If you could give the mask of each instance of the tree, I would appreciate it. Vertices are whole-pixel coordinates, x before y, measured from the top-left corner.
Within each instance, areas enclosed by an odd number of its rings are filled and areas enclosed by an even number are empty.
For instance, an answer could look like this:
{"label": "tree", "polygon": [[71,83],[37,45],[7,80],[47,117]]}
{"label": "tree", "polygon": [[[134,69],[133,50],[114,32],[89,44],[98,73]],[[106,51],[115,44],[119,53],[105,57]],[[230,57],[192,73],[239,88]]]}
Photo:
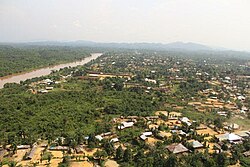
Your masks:
{"label": "tree", "polygon": [[121,160],[123,158],[124,152],[121,146],[119,146],[116,150],[116,155],[115,156],[116,160]]}
{"label": "tree", "polygon": [[63,162],[59,163],[59,167],[68,167],[69,166],[70,158],[69,156],[64,156],[62,161]]}
{"label": "tree", "polygon": [[133,158],[133,156],[132,152],[130,148],[128,148],[124,151],[124,155],[123,160],[126,162],[131,162]]}
{"label": "tree", "polygon": [[223,120],[219,117],[214,120],[214,125],[219,128],[222,128],[223,126]]}
{"label": "tree", "polygon": [[52,160],[52,155],[50,154],[48,154],[48,162],[50,165],[51,158]]}
{"label": "tree", "polygon": [[98,150],[94,153],[94,157],[95,157],[99,160],[99,164],[101,164],[102,159],[106,158],[108,155],[106,151],[104,150]]}
{"label": "tree", "polygon": [[167,159],[165,166],[168,167],[178,167],[178,162],[177,158],[175,154],[170,154],[168,158]]}
{"label": "tree", "polygon": [[214,157],[218,167],[225,167],[229,164],[228,159],[225,153],[218,153],[220,154],[215,154]]}
{"label": "tree", "polygon": [[88,140],[88,146],[89,148],[93,148],[97,146],[98,144],[98,140],[96,139],[94,134],[90,134]]}
{"label": "tree", "polygon": [[8,164],[9,167],[15,167],[17,164],[18,163],[14,161],[10,161]]}
{"label": "tree", "polygon": [[103,140],[104,143],[103,144],[104,149],[107,153],[109,155],[113,155],[115,151],[115,149],[113,143],[108,141],[109,140]]}

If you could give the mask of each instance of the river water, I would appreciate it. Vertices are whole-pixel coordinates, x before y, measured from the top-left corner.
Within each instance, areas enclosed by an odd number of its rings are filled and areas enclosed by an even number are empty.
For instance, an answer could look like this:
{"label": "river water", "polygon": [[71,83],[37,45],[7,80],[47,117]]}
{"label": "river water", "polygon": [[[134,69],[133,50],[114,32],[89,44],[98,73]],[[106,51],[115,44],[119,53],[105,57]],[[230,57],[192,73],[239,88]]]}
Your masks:
{"label": "river water", "polygon": [[101,53],[92,53],[91,56],[85,58],[79,61],[77,61],[69,63],[61,64],[53,66],[42,68],[36,70],[30,71],[32,72],[27,72],[11,75],[10,76],[0,77],[0,89],[3,88],[4,84],[9,83],[20,83],[20,81],[24,81],[28,79],[31,79],[35,77],[39,77],[43,76],[48,75],[50,74],[52,70],[58,70],[62,68],[69,67],[74,67],[79,65],[83,65],[97,58],[103,54]]}

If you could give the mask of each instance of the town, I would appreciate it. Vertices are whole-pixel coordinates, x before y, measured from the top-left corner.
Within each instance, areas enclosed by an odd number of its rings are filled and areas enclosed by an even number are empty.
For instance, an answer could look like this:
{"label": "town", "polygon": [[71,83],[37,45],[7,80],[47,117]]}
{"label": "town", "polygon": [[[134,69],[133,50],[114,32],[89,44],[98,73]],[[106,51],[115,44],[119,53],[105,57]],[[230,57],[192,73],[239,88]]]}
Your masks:
{"label": "town", "polygon": [[[48,76],[36,78],[17,84],[6,84],[0,94],[5,95],[17,88],[23,101],[18,99],[15,105],[24,111],[24,115],[30,115],[36,122],[29,120],[27,125],[21,124],[16,134],[5,135],[1,138],[0,155],[2,166],[9,164],[20,166],[99,166],[97,165],[110,167],[121,166],[183,166],[187,163],[191,166],[197,166],[201,163],[205,166],[232,166],[249,165],[250,145],[250,114],[249,110],[250,104],[250,87],[249,61],[239,60],[235,62],[229,59],[202,56],[194,57],[192,55],[172,56],[173,53],[136,51],[118,51],[105,53],[100,57],[84,66],[66,68],[53,72]],[[27,102],[27,106],[37,108],[40,114],[28,109],[22,104]],[[29,123],[36,128],[39,133],[35,134],[29,130]],[[12,107],[7,104],[0,107],[6,109]],[[2,126],[6,133],[11,128]],[[11,119],[20,119],[12,115]],[[36,137],[31,139],[29,133]],[[51,120],[45,115],[50,115]]]}

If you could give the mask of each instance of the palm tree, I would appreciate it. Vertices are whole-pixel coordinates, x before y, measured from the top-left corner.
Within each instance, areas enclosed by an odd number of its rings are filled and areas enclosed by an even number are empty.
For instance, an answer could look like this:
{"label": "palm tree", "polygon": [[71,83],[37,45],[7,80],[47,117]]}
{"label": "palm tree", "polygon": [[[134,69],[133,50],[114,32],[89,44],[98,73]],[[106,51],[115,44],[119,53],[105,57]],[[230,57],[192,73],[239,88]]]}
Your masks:
{"label": "palm tree", "polygon": [[17,164],[18,163],[14,161],[10,161],[8,164],[9,167],[15,167]]}

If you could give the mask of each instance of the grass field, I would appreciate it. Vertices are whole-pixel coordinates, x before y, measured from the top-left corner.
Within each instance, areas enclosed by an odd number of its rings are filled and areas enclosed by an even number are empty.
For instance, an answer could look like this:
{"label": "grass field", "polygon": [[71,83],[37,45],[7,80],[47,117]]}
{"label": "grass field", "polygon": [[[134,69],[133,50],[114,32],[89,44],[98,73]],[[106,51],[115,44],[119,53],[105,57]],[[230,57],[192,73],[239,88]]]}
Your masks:
{"label": "grass field", "polygon": [[234,117],[229,120],[227,121],[230,123],[235,123],[239,125],[240,125],[240,129],[243,130],[250,130],[250,119],[245,118],[245,119],[240,118],[236,117]]}

